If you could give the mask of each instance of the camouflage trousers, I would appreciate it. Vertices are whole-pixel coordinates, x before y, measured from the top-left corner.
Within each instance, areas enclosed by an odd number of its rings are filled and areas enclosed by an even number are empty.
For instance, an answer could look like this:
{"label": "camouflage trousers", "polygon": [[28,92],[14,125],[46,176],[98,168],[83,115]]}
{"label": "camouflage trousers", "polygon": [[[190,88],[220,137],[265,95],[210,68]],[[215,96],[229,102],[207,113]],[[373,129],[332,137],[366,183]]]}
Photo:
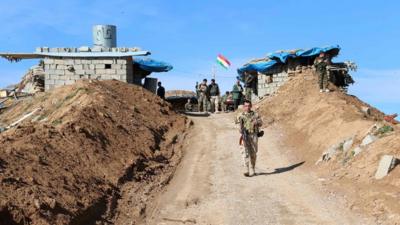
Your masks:
{"label": "camouflage trousers", "polygon": [[198,111],[201,112],[203,111],[206,112],[208,111],[208,100],[206,95],[202,93],[200,93],[200,97],[198,99]]}
{"label": "camouflage trousers", "polygon": [[328,81],[329,77],[327,72],[325,71],[323,72],[319,72],[319,85],[320,89],[324,90],[325,89],[326,89],[328,85]]}
{"label": "camouflage trousers", "polygon": [[211,96],[211,111],[214,112],[219,112],[219,96]]}
{"label": "camouflage trousers", "polygon": [[244,161],[244,165],[246,170],[248,171],[251,168],[249,167],[250,165],[253,170],[255,167],[256,162],[258,147],[258,138],[257,133],[253,133],[255,134],[249,134],[248,136],[248,140],[244,142],[244,148],[242,152],[243,157]]}
{"label": "camouflage trousers", "polygon": [[245,90],[245,99],[251,101],[252,101],[252,95],[253,91],[252,88],[246,87]]}

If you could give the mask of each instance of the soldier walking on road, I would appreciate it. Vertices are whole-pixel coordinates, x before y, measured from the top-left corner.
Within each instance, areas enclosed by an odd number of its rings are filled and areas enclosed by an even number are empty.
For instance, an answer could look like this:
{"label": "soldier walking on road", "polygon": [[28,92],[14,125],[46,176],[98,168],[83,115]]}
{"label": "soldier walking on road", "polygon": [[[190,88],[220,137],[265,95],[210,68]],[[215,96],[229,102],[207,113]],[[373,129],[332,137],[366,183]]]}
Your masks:
{"label": "soldier walking on road", "polygon": [[240,85],[240,80],[237,80],[237,82],[233,87],[232,92],[234,104],[234,110],[238,110],[237,109],[241,101],[242,97],[243,88],[241,84]]}
{"label": "soldier walking on road", "polygon": [[[241,142],[244,146],[244,152],[242,153],[244,158],[244,163],[245,169],[244,176],[252,176],[256,175],[255,170],[256,159],[256,155],[258,150],[258,142],[259,130],[262,125],[262,121],[258,114],[254,111],[252,111],[252,105],[249,100],[245,100],[244,103],[243,112],[238,118],[237,122],[240,123]],[[250,175],[250,165],[252,170],[252,175]]]}
{"label": "soldier walking on road", "polygon": [[214,112],[219,113],[219,103],[220,91],[219,87],[217,83],[215,83],[215,79],[211,79],[211,83],[208,88],[210,96],[211,106],[211,112]]}
{"label": "soldier walking on road", "polygon": [[198,111],[200,112],[205,111],[203,112],[207,112],[208,106],[207,108],[208,102],[208,92],[207,79],[203,79],[203,82],[198,85],[199,98],[198,99]]}

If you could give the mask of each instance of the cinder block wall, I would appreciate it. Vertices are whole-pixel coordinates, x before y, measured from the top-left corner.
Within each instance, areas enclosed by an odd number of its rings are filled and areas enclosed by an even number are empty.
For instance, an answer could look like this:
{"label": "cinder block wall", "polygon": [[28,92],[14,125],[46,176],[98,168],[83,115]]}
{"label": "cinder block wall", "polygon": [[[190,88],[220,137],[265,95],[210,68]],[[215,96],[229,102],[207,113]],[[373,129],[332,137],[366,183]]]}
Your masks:
{"label": "cinder block wall", "polygon": [[278,89],[278,88],[284,84],[289,80],[291,76],[294,76],[299,73],[309,72],[313,72],[314,70],[312,66],[302,66],[298,65],[295,67],[288,67],[286,66],[278,70],[274,71],[273,70],[271,74],[265,74],[259,73],[258,76],[258,96],[261,97],[267,95],[271,95],[275,93]]}
{"label": "cinder block wall", "polygon": [[123,58],[44,58],[45,84],[45,89],[46,91],[60,86],[72,84],[81,79],[88,79],[109,80],[114,79],[129,83],[133,83],[133,78],[132,57],[127,57]]}

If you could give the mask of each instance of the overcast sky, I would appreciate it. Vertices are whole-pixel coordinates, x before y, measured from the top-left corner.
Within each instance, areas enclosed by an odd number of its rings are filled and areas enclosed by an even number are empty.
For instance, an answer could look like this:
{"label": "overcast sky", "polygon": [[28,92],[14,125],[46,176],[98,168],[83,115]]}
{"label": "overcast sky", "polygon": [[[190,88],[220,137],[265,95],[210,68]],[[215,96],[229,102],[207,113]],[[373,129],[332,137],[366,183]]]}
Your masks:
{"label": "overcast sky", "polygon": [[[336,60],[353,60],[359,65],[359,72],[352,74],[357,83],[350,88],[350,92],[387,113],[400,112],[400,67],[397,55],[400,51],[400,1],[373,1],[369,0],[349,1],[340,0],[334,1],[296,0],[274,1],[265,0],[253,1],[215,1],[207,0],[199,1],[157,0],[75,0],[61,1],[39,0],[0,0],[0,15],[1,26],[0,45],[0,52],[33,52],[37,46],[60,47],[77,47],[85,45],[92,46],[91,27],[95,24],[117,24],[118,47],[137,46],[152,52],[152,58],[171,63],[175,68],[170,72],[153,75],[163,81],[167,89],[193,89],[196,81],[211,77],[211,69],[219,52],[227,57],[233,64],[229,71],[217,66],[217,80],[224,90],[231,89],[236,75],[236,69],[251,59],[264,57],[267,53],[282,49],[304,48],[338,44],[342,47],[340,55]],[[0,58],[0,86],[16,83],[30,66],[36,64],[38,60],[30,60],[12,64]]]}

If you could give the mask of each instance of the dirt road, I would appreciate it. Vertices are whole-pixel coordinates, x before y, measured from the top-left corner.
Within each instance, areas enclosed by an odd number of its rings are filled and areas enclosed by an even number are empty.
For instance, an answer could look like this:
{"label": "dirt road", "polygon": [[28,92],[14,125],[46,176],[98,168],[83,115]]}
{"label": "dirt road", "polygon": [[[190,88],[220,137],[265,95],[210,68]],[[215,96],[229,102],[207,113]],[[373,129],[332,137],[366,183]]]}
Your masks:
{"label": "dirt road", "polygon": [[288,149],[280,145],[281,134],[275,126],[266,129],[266,135],[260,139],[256,171],[259,175],[249,178],[243,176],[243,172],[241,150],[238,145],[238,130],[233,122],[234,114],[219,114],[204,118],[192,118],[194,122],[194,127],[187,140],[184,157],[174,177],[165,192],[161,193],[153,209],[148,211],[146,224],[231,224],[235,225],[280,224],[370,224],[369,220],[353,213],[345,208],[342,200],[331,195],[323,187],[319,179],[301,167],[307,163],[290,156],[293,149]]}

